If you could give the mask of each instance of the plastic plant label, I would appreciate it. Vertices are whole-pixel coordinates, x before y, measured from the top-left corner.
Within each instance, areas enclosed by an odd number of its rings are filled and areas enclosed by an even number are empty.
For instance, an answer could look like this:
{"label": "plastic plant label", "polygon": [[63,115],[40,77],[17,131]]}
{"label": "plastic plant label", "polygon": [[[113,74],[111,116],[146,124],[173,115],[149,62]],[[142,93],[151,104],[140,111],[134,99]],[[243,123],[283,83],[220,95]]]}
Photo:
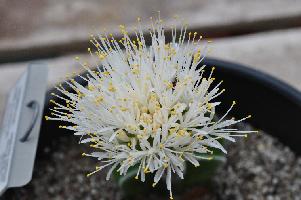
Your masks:
{"label": "plastic plant label", "polygon": [[19,187],[25,185],[31,180],[34,163],[38,141],[39,133],[44,102],[47,82],[47,68],[44,64],[36,63],[30,65],[25,73],[20,78],[10,92],[8,96],[7,103],[0,133],[0,195],[5,192],[6,189],[12,187]]}

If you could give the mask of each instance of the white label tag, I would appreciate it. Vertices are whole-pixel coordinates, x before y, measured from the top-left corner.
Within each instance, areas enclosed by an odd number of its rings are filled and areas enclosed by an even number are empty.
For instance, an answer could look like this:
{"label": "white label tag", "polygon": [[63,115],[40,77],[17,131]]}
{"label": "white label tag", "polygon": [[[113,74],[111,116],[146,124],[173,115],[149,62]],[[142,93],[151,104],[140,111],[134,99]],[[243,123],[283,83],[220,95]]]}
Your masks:
{"label": "white label tag", "polygon": [[14,148],[14,144],[16,139],[18,126],[20,118],[21,108],[22,103],[24,95],[25,85],[26,85],[27,73],[25,73],[10,92],[8,97],[2,128],[0,134],[0,195],[2,190],[7,187],[9,176],[9,171],[13,155]]}
{"label": "white label tag", "polygon": [[9,94],[2,126],[0,134],[0,196],[7,188],[23,186],[31,180],[34,163],[38,141],[42,113],[42,109],[44,104],[45,93],[47,82],[47,67],[43,64],[36,63],[29,66],[27,72],[22,75],[22,76],[13,88]]}

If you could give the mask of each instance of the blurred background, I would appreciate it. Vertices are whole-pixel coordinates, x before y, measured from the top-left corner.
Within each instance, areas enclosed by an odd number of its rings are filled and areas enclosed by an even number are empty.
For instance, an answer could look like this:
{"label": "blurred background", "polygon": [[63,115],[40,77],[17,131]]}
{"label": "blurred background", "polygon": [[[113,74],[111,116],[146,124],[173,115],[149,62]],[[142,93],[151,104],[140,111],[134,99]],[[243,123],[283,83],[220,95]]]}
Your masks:
{"label": "blurred background", "polygon": [[[48,88],[54,86],[72,72],[80,73],[83,69],[77,64],[74,58],[79,55],[82,59],[91,59],[87,52],[90,34],[101,32],[105,29],[112,33],[117,37],[120,23],[130,28],[136,25],[137,17],[142,18],[142,22],[146,27],[150,22],[149,18],[157,15],[159,10],[166,25],[166,31],[175,22],[178,26],[182,23],[174,19],[175,14],[189,24],[189,30],[202,34],[204,38],[212,40],[210,56],[219,59],[243,64],[257,70],[271,75],[301,91],[301,0],[0,0],[0,123],[2,118],[8,92],[31,62],[42,62],[48,65],[49,69]],[[294,153],[274,142],[274,139],[264,134],[260,134],[255,137],[250,137],[229,153],[228,162],[223,167],[217,177],[228,177],[222,181],[218,178],[218,183],[234,190],[221,190],[223,195],[230,194],[230,199],[235,199],[231,197],[232,192],[243,194],[247,193],[256,197],[236,199],[257,199],[259,192],[265,191],[264,196],[271,197],[275,194],[275,198],[260,198],[264,199],[280,199],[280,193],[287,197],[293,191],[298,195],[300,190],[300,157],[295,157]],[[78,147],[77,140],[64,137],[53,140],[56,131],[48,130],[50,134],[43,139],[52,136],[38,152],[45,158],[38,157],[33,180],[23,191],[11,190],[11,196],[17,196],[13,199],[27,199],[26,196],[39,196],[35,199],[75,199],[68,195],[74,196],[79,195],[79,199],[92,199],[100,194],[109,197],[113,195],[120,195],[112,183],[104,181],[104,177],[94,176],[87,180],[85,175],[95,164],[93,160],[87,159],[82,159],[81,152],[85,152],[84,146]],[[289,110],[289,115],[283,114],[277,100],[268,105],[275,106],[275,118],[279,118],[274,129],[286,130],[279,138],[286,138],[298,146],[298,134],[293,131],[286,131],[292,129],[297,125],[288,127],[284,122],[290,120],[288,124],[298,124],[299,118],[294,116]],[[199,196],[207,192],[202,190],[192,190],[190,195]],[[264,97],[256,93],[257,101],[264,105],[261,101]],[[252,105],[259,105],[254,102],[252,97]],[[264,118],[263,123],[267,123],[268,119]],[[287,116],[287,120],[283,120],[283,115]],[[243,180],[252,180],[248,184]],[[40,198],[42,193],[46,198]],[[68,169],[69,175],[65,176]],[[58,198],[49,198],[53,196]]]}
{"label": "blurred background", "polygon": [[189,29],[201,33],[205,37],[213,40],[212,51],[209,56],[244,64],[274,76],[300,90],[301,86],[301,0],[251,0],[129,0],[21,0],[0,0],[0,114],[2,116],[5,99],[9,90],[30,62],[42,61],[48,64],[50,72],[49,87],[53,86],[69,72],[82,70],[74,61],[74,56],[89,57],[86,55],[90,33],[101,32],[105,27],[109,32],[117,33],[118,25],[124,24],[130,27],[136,22],[138,16],[142,18],[143,22],[148,23],[151,16],[156,16],[159,9],[168,27],[175,15],[185,19],[189,25]]}

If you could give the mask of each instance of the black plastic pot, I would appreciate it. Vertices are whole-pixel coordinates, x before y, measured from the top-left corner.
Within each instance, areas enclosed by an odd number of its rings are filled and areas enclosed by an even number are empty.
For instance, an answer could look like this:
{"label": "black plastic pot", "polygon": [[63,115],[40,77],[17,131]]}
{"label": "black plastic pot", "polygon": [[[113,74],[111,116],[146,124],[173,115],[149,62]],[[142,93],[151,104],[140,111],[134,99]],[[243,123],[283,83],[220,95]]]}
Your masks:
{"label": "black plastic pot", "polygon": [[[216,70],[213,76],[218,80],[224,80],[223,87],[227,90],[219,98],[223,103],[219,111],[223,112],[228,109],[232,101],[236,100],[238,104],[237,108],[233,110],[231,114],[236,117],[240,118],[252,113],[252,117],[248,122],[255,127],[268,133],[279,139],[284,144],[288,146],[296,153],[300,155],[301,153],[301,133],[300,129],[301,121],[301,94],[299,91],[269,75],[239,64],[208,58],[201,64],[205,64],[208,66],[215,66]],[[56,136],[66,135],[66,130],[58,129],[58,125],[54,122],[49,122],[44,120],[42,124],[40,145],[55,139]],[[45,108],[45,115],[49,115],[49,99],[54,98],[49,94],[56,91],[53,89],[47,93]],[[82,79],[78,79],[76,78],[79,83],[86,84]]]}
{"label": "black plastic pot", "polygon": [[[301,133],[300,129],[301,121],[301,93],[297,90],[286,84],[264,73],[254,70],[242,65],[209,58],[206,58],[202,64],[216,67],[215,76],[216,80],[224,80],[223,87],[227,90],[219,97],[223,104],[219,108],[218,112],[224,113],[229,107],[234,99],[238,104],[237,108],[232,110],[230,115],[240,118],[250,114],[254,116],[247,121],[255,127],[268,133],[277,138],[284,144],[291,148],[297,155],[301,155]],[[39,143],[37,162],[39,161],[39,155],[43,156],[42,148],[46,145],[50,147],[52,143],[56,143],[58,137],[68,136],[73,137],[71,133],[66,133],[66,130],[58,128],[59,123],[54,121],[47,121],[43,118]],[[52,89],[47,92],[44,115],[49,115],[50,111],[49,108],[53,105],[49,105],[49,100],[54,98],[50,94],[57,91]],[[83,85],[87,84],[82,79],[74,78]]]}
{"label": "black plastic pot", "polygon": [[301,140],[301,132],[300,128],[301,122],[301,92],[281,81],[269,75],[239,64],[212,59],[206,59],[205,64],[209,66],[217,66],[216,75],[217,79],[224,79],[224,88],[226,88],[226,92],[221,97],[225,105],[229,105],[232,100],[237,100],[238,105],[234,115],[240,117],[248,113],[252,114],[253,117],[247,121],[255,127],[262,130],[279,139],[284,144],[290,147],[296,154],[301,155],[301,148],[300,144]]}

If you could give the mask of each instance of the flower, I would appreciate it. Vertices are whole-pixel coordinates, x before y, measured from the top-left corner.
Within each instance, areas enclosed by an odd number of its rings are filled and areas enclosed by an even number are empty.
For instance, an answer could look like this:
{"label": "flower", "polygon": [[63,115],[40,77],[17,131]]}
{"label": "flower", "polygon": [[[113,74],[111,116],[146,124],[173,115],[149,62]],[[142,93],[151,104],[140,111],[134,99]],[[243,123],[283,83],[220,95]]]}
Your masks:
{"label": "flower", "polygon": [[221,103],[214,100],[225,91],[220,89],[221,82],[214,84],[213,67],[209,76],[205,78],[204,73],[205,66],[200,66],[203,59],[208,51],[207,44],[203,46],[202,37],[196,33],[186,33],[186,26],[182,26],[180,33],[173,27],[171,42],[167,43],[165,37],[163,23],[160,18],[152,21],[150,34],[151,38],[151,45],[147,48],[139,17],[135,40],[131,39],[124,25],[119,27],[123,36],[119,42],[110,34],[99,34],[90,40],[94,47],[95,53],[89,47],[88,52],[99,60],[95,70],[90,69],[89,64],[81,61],[79,57],[75,58],[88,72],[88,77],[78,76],[88,83],[87,88],[81,85],[73,79],[66,81],[66,84],[72,88],[72,93],[61,86],[56,87],[60,94],[52,94],[65,102],[61,103],[51,100],[54,105],[51,116],[46,116],[46,119],[64,121],[70,125],[59,126],[74,131],[75,135],[81,135],[81,143],[90,143],[95,152],[82,154],[97,158],[102,165],[97,167],[89,176],[101,170],[106,167],[110,168],[106,177],[107,181],[115,169],[121,175],[126,175],[130,167],[137,166],[138,170],[135,178],[144,181],[147,173],[154,173],[154,187],[165,173],[166,184],[172,198],[171,178],[173,172],[182,179],[186,161],[197,167],[202,159],[212,159],[212,148],[218,149],[225,153],[227,152],[220,142],[220,138],[234,142],[236,137],[245,137],[253,131],[242,131],[229,127],[250,117],[246,117],[239,120],[225,118],[236,103],[234,102],[224,116],[216,120],[215,109]]}

